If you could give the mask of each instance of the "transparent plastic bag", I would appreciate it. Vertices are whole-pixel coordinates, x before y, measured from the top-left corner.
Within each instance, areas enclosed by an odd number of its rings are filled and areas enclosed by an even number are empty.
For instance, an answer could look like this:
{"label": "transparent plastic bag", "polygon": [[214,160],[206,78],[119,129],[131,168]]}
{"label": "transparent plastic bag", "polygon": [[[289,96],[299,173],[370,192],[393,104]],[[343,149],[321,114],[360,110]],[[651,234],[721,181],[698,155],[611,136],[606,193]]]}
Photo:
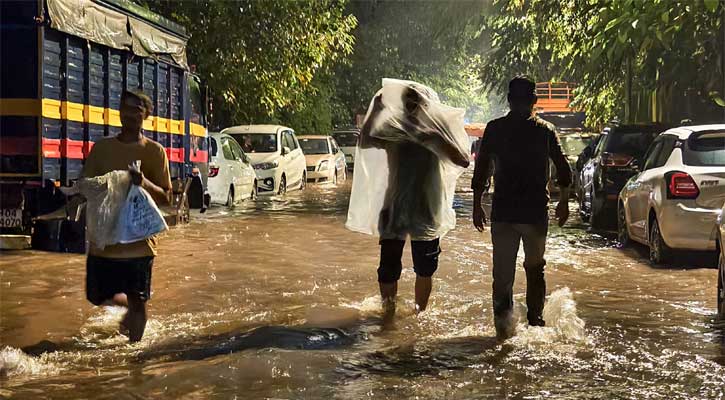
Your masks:
{"label": "transparent plastic bag", "polygon": [[[354,176],[346,227],[351,230],[388,239],[430,240],[441,237],[455,227],[455,213],[452,206],[457,179],[468,164],[469,152],[469,142],[463,126],[464,111],[441,104],[435,91],[416,82],[384,79],[382,88],[376,95],[381,103],[376,111],[375,97],[370,105],[365,121],[371,128],[369,134],[373,144],[368,147],[366,139],[362,138],[356,152]],[[406,107],[411,97],[415,98],[416,108]]]}
{"label": "transparent plastic bag", "polygon": [[151,196],[146,190],[136,185],[132,185],[128,192],[118,223],[118,243],[130,243],[140,241],[151,237],[168,229],[167,225],[160,210]]}
{"label": "transparent plastic bag", "polygon": [[86,197],[86,216],[87,238],[95,247],[102,249],[111,244],[118,243],[117,225],[121,210],[124,206],[131,182],[129,171],[112,171],[104,175],[96,177],[80,179],[77,184],[79,193]]}

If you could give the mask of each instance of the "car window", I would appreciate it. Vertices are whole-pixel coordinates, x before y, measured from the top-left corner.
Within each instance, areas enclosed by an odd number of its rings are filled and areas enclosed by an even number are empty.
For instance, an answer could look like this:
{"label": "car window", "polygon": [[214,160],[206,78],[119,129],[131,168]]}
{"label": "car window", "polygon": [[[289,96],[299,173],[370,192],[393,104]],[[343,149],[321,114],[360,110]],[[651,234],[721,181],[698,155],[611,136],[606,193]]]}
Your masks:
{"label": "car window", "polygon": [[286,131],[282,133],[282,144],[284,147],[288,147],[291,150],[293,150],[293,142],[291,139],[290,135]]}
{"label": "car window", "polygon": [[293,149],[298,149],[300,146],[299,142],[296,136],[293,132],[290,131],[290,136],[293,143]]}
{"label": "car window", "polygon": [[338,146],[337,143],[334,138],[330,138],[331,146],[332,150],[332,154],[336,154],[340,151]]}
{"label": "car window", "polygon": [[231,147],[230,140],[227,138],[222,138],[221,143],[222,141],[222,152],[226,160],[234,160],[234,155]]}
{"label": "car window", "polygon": [[217,141],[215,138],[211,137],[209,137],[209,141],[210,147],[209,145],[210,151],[210,156],[215,157],[217,156],[218,150],[218,146]]}
{"label": "car window", "polygon": [[609,134],[603,134],[600,138],[596,147],[594,153],[595,156],[601,154],[602,151],[604,147],[605,146],[609,136]]}
{"label": "car window", "polygon": [[313,138],[303,138],[300,143],[304,154],[311,155],[331,154],[330,153],[327,139]]}
{"label": "car window", "polygon": [[337,133],[333,133],[333,136],[336,140],[341,146],[349,147],[353,147],[357,145],[358,135],[354,132],[341,132]]}
{"label": "car window", "polygon": [[240,160],[240,161],[244,159],[243,155],[244,153],[240,146],[239,145],[236,141],[231,141],[230,139],[230,143],[235,159]]}
{"label": "car window", "polygon": [[683,161],[685,165],[696,166],[725,166],[725,131],[721,132],[705,132],[692,135],[689,139],[685,141],[683,151]]}
{"label": "car window", "polygon": [[643,170],[647,170],[658,167],[656,164],[663,146],[663,140],[657,140],[652,143],[646,154],[644,163]]}
{"label": "car window", "polygon": [[676,145],[677,141],[677,137],[672,135],[661,135],[662,146],[657,158],[654,168],[658,168],[664,166],[667,162],[670,156]]}
{"label": "car window", "polygon": [[631,156],[637,159],[641,159],[643,157],[650,145],[654,140],[658,133],[652,132],[621,132],[615,131],[608,134],[607,142],[604,148],[604,151],[615,154],[623,154]]}
{"label": "car window", "polygon": [[246,153],[272,153],[278,150],[276,134],[247,133],[243,134],[233,134],[229,135],[232,136]]}

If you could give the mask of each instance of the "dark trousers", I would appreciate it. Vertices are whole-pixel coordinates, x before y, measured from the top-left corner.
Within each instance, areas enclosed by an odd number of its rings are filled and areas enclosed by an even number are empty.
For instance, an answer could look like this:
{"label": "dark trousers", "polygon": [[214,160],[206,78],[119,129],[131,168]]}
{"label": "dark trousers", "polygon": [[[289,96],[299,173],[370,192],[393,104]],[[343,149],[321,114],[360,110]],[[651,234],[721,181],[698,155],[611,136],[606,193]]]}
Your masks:
{"label": "dark trousers", "polygon": [[530,323],[541,320],[546,292],[546,286],[544,276],[544,268],[546,263],[544,256],[548,224],[544,223],[535,225],[529,224],[516,224],[501,222],[493,222],[491,231],[493,246],[493,294],[494,316],[503,317],[510,315],[513,309],[513,287],[515,276],[516,260],[521,241],[523,244],[525,256],[524,264],[527,280],[526,298],[528,310],[527,316]]}
{"label": "dark trousers", "polygon": [[[405,240],[396,240],[384,239],[380,241],[381,248],[380,265],[378,269],[378,281],[382,283],[393,283],[398,281],[400,277],[402,269],[402,255],[405,244]],[[427,241],[411,241],[411,246],[414,270],[417,275],[423,277],[431,277],[438,268],[438,264],[439,256],[441,252],[439,239]]]}

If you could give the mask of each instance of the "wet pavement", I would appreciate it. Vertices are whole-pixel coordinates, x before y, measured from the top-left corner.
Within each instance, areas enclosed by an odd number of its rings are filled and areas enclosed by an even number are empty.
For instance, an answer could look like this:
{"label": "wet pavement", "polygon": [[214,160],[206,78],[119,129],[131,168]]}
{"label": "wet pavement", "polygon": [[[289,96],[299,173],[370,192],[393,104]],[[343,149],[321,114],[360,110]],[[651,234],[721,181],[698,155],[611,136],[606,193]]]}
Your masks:
{"label": "wet pavement", "polygon": [[[429,310],[418,316],[413,313],[413,275],[408,248],[405,255],[397,318],[392,326],[382,325],[376,280],[377,239],[347,231],[344,227],[350,185],[310,187],[304,192],[291,192],[286,198],[244,203],[231,210],[219,207],[166,234],[154,267],[149,323],[143,341],[131,345],[116,331],[123,309],[91,307],[84,297],[84,256],[35,252],[8,252],[0,254],[0,397],[73,399],[98,398],[356,399],[361,398],[539,399],[725,399],[725,326],[715,320],[716,272],[710,261],[687,257],[670,267],[650,267],[642,247],[619,249],[612,234],[592,234],[576,219],[572,200],[572,221],[563,228],[551,227],[547,252],[548,301],[545,310],[546,328],[525,327],[525,275],[518,269],[515,290],[519,323],[517,336],[502,344],[495,342],[491,306],[491,245],[489,231],[479,234],[469,223],[472,196],[463,177],[455,201],[459,226],[446,237]],[[30,356],[19,349],[35,345],[27,351],[41,355]]]}

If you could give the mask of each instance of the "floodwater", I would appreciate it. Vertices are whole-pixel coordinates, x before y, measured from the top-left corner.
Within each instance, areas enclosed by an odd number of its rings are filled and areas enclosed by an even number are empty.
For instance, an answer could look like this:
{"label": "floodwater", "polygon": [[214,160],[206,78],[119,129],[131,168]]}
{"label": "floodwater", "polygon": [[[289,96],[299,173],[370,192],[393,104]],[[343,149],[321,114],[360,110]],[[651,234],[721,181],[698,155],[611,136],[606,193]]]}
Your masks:
{"label": "floodwater", "polygon": [[148,328],[142,342],[131,345],[116,331],[123,309],[92,307],[84,300],[84,256],[35,252],[8,252],[0,255],[0,397],[69,399],[210,398],[239,399],[476,399],[725,399],[725,328],[715,320],[716,272],[708,262],[686,257],[675,266],[654,268],[645,261],[642,248],[619,250],[611,236],[588,233],[575,216],[565,228],[551,227],[547,253],[548,301],[545,310],[546,328],[525,327],[525,276],[519,268],[514,292],[520,320],[517,336],[501,344],[495,341],[491,305],[491,245],[489,233],[476,233],[469,221],[473,195],[466,188],[471,175],[462,177],[455,202],[460,226],[444,239],[441,261],[429,310],[420,315],[413,314],[413,273],[407,248],[399,295],[398,315],[392,325],[382,324],[376,282],[377,240],[345,230],[344,225],[350,186],[308,188],[305,192],[243,204],[230,211],[220,207],[165,235],[154,268]]}

